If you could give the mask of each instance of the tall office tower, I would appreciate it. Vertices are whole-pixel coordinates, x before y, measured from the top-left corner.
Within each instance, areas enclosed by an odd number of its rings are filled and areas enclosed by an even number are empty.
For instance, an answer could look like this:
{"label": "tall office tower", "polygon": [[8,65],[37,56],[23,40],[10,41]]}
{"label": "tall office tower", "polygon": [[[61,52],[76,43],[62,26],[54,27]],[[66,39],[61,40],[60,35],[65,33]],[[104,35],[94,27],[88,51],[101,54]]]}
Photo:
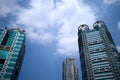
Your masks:
{"label": "tall office tower", "polygon": [[13,29],[4,28],[6,29],[0,29],[0,80],[17,80],[18,78],[18,74],[19,74],[23,59],[25,52],[25,32],[24,30],[16,29],[11,28]]}
{"label": "tall office tower", "polygon": [[76,62],[76,60],[71,58],[66,58],[63,63],[63,80],[79,80],[77,67]]}
{"label": "tall office tower", "polygon": [[104,22],[102,21],[98,21],[96,22],[95,22],[93,26],[95,28],[91,30],[90,31],[88,26],[84,24],[85,25],[80,25],[78,29],[78,37],[79,49],[81,65],[82,76],[82,80],[120,80],[120,58],[118,54],[118,52],[112,38],[110,33],[107,28]]}

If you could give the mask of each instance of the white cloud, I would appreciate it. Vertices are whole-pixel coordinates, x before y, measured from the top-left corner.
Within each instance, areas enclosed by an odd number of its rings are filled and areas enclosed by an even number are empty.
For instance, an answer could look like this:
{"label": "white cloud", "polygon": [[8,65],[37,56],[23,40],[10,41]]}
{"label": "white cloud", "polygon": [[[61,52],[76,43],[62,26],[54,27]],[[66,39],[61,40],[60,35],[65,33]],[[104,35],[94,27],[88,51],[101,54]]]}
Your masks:
{"label": "white cloud", "polygon": [[[50,17],[48,16],[50,16],[50,12],[51,12],[53,7],[53,3],[48,0],[46,2],[45,4],[45,1],[33,0],[31,0],[30,4],[28,4],[32,7],[29,9],[25,9],[21,10],[21,11],[18,15],[18,19],[17,23],[27,25],[25,26],[33,27],[34,30],[34,28],[38,29],[42,29],[47,27],[51,25]],[[48,4],[47,2],[48,1]]]}
{"label": "white cloud", "polygon": [[26,26],[26,31],[28,36],[32,42],[36,42],[36,41],[41,44],[45,44],[46,42],[48,43],[52,41],[54,37],[53,38],[52,32],[47,31],[50,29],[48,28],[51,28],[53,26],[52,21],[53,21],[55,20],[50,20],[51,18],[50,19],[50,14],[52,10],[54,5],[53,5],[52,1],[46,0],[48,1],[32,0],[31,1],[29,4],[31,6],[30,9],[23,9],[18,13],[17,22],[16,20],[17,24],[21,24],[25,26]]}
{"label": "white cloud", "polygon": [[[62,54],[71,55],[77,53],[78,53],[77,35],[77,29],[79,25],[85,23],[91,26],[95,20],[95,14],[93,10],[92,11],[92,6],[86,5],[81,1],[79,3],[78,0],[71,1],[69,0],[62,0],[58,2],[57,1],[55,5],[53,0],[49,1],[49,0],[45,2],[43,1],[36,0],[32,0],[30,3],[31,7],[30,9],[25,9],[21,11],[22,12],[18,14],[18,19],[17,23],[25,25],[29,32],[28,33],[30,39],[32,39],[32,41],[36,41],[36,40],[40,42],[41,43],[45,43],[54,40],[56,40],[57,44],[56,42],[57,47],[56,52],[58,54]],[[52,30],[53,31],[49,31],[50,27]],[[56,32],[57,30],[59,32]],[[55,31],[55,34],[52,33],[54,33]]]}
{"label": "white cloud", "polygon": [[120,22],[119,20],[118,25],[117,23],[119,30],[120,28]]}
{"label": "white cloud", "polygon": [[117,49],[119,53],[120,51],[120,46],[117,46]]}
{"label": "white cloud", "polygon": [[71,26],[70,22],[66,21],[64,21],[64,23],[59,30],[58,34],[57,35],[57,42],[58,40],[57,48],[58,46],[57,50],[57,54],[64,54],[68,55],[69,53],[69,55],[73,54],[78,53],[78,49],[77,38],[77,34],[76,36],[77,32],[73,32],[75,31],[73,29],[75,28],[71,28],[74,26]]}
{"label": "white cloud", "polygon": [[45,44],[51,42],[53,42],[53,39],[56,43],[57,41],[56,46],[57,46],[56,51],[57,54],[66,55],[75,55],[76,52],[78,55],[78,49],[77,30],[79,25],[84,24],[88,24],[90,27],[91,29],[92,24],[95,22],[96,18],[94,8],[91,6],[86,4],[81,0],[62,0],[54,3],[54,0],[31,0],[29,4],[31,7],[28,9],[19,9],[19,13],[17,15],[17,19],[16,24],[24,25],[25,26],[28,37],[32,42],[36,42],[41,44]]}
{"label": "white cloud", "polygon": [[29,28],[26,29],[29,39],[30,37],[30,41],[39,43],[46,44],[52,41],[53,41],[53,36],[51,32],[47,32],[43,31],[38,32],[38,30],[36,31],[33,30],[35,29]]}
{"label": "white cloud", "polygon": [[103,2],[105,5],[109,5],[117,3],[120,3],[120,0],[103,0]]}
{"label": "white cloud", "polygon": [[60,54],[67,54],[72,55],[76,53],[78,54],[78,48],[77,31],[78,33],[77,29],[79,25],[84,23],[90,25],[90,28],[92,28],[92,25],[96,18],[91,6],[85,5],[81,0],[80,3],[76,0],[72,1],[68,0],[62,0],[62,1],[56,4],[56,10],[55,10],[56,12],[58,24],[62,24],[59,29],[58,31],[57,38],[58,44],[57,53]]}
{"label": "white cloud", "polygon": [[16,5],[16,1],[14,0],[0,0],[0,17],[6,17],[7,15],[11,13],[12,14],[16,14],[16,13],[19,9],[18,5]]}

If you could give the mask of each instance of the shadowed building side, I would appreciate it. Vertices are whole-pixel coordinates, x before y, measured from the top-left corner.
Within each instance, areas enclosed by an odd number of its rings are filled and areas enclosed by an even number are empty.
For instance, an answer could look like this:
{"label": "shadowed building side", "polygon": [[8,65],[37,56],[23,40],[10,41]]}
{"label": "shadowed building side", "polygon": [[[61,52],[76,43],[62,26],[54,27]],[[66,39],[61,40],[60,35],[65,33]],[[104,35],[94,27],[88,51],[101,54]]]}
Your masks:
{"label": "shadowed building side", "polygon": [[76,63],[76,60],[71,58],[66,58],[63,62],[63,80],[79,80],[78,77],[79,79],[78,75],[78,71]]}

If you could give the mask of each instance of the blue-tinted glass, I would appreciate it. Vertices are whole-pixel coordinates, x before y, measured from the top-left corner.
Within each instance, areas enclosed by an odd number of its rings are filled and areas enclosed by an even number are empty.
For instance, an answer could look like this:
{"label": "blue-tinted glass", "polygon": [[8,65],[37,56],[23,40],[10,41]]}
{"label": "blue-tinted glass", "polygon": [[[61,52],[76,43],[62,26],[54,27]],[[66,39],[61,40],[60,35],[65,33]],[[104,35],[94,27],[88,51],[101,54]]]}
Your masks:
{"label": "blue-tinted glass", "polygon": [[102,52],[98,53],[90,54],[91,58],[94,58],[103,57],[107,56],[105,52]]}
{"label": "blue-tinted glass", "polygon": [[101,61],[103,62],[95,63],[94,62],[93,66],[98,65],[102,65],[110,63],[107,61]]}
{"label": "blue-tinted glass", "polygon": [[14,49],[15,48],[21,48],[21,45],[15,45]]}
{"label": "blue-tinted glass", "polygon": [[19,38],[18,41],[23,41],[24,38]]}
{"label": "blue-tinted glass", "polygon": [[7,70],[6,71],[10,73],[14,72],[13,71],[13,68],[7,68]]}
{"label": "blue-tinted glass", "polygon": [[97,65],[92,68],[94,68],[97,69],[95,68],[107,67],[110,65],[108,64],[104,64],[102,65]]}
{"label": "blue-tinted glass", "polygon": [[15,63],[9,63],[8,66],[13,67],[15,66]]}
{"label": "blue-tinted glass", "polygon": [[106,73],[95,74],[95,76],[101,76],[108,75],[112,75],[112,72],[104,72]]}
{"label": "blue-tinted glass", "polygon": [[[22,57],[23,54],[20,54],[21,47],[23,43],[23,41],[25,37],[25,36],[20,30],[14,29],[16,30],[12,29],[6,29],[2,32],[0,29],[0,44],[1,44],[5,46],[6,46],[7,50],[0,50],[0,59],[1,57],[0,71],[3,69],[4,70],[4,74],[2,75],[0,75],[0,79],[1,80],[1,78],[4,78],[2,80],[10,80],[12,75],[14,77],[18,74],[13,75],[13,70],[16,70],[15,65],[20,63],[16,63],[16,61],[19,57],[17,56],[20,55]],[[10,50],[7,49],[10,47],[12,47],[12,49]],[[3,66],[3,65],[7,68],[2,68]],[[12,52],[9,54],[7,53]],[[21,66],[21,65],[22,64],[18,65]],[[11,57],[6,57],[9,56]],[[10,73],[12,74],[7,74]]]}
{"label": "blue-tinted glass", "polygon": [[18,53],[15,53],[11,56],[15,57],[18,57]]}
{"label": "blue-tinted glass", "polygon": [[4,32],[0,30],[0,35]]}
{"label": "blue-tinted glass", "polygon": [[23,38],[25,35],[24,34],[20,34],[20,36],[18,36]]}
{"label": "blue-tinted glass", "polygon": [[3,64],[0,64],[0,71],[2,68]]}
{"label": "blue-tinted glass", "polygon": [[14,48],[14,51],[19,52],[21,50],[18,48]]}
{"label": "blue-tinted glass", "polygon": [[4,78],[9,79],[11,78],[12,74],[6,74],[5,73]]}
{"label": "blue-tinted glass", "polygon": [[22,42],[21,41],[17,41],[16,45],[22,45]]}
{"label": "blue-tinted glass", "polygon": [[11,58],[10,61],[12,62],[16,62],[17,58]]}
{"label": "blue-tinted glass", "polygon": [[101,38],[98,31],[93,31],[95,32],[91,32],[86,34],[87,36],[87,38],[88,42],[95,41],[101,39]]}
{"label": "blue-tinted glass", "polygon": [[8,52],[6,51],[1,51],[0,49],[0,58],[6,59]]}
{"label": "blue-tinted glass", "polygon": [[11,45],[14,39],[14,37],[16,33],[17,32],[12,31],[8,33],[9,35],[6,45],[9,46]]}

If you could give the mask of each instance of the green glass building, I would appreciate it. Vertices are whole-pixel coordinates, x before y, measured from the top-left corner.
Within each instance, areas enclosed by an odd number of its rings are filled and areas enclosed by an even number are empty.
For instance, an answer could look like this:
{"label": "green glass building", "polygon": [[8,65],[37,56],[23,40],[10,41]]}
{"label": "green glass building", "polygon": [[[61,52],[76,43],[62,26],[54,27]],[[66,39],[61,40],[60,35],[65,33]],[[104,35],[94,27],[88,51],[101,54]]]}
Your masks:
{"label": "green glass building", "polygon": [[11,29],[6,28],[4,29],[0,29],[0,80],[17,80],[18,78],[18,77],[22,63],[25,52],[25,32],[24,30],[16,29],[11,28]]}
{"label": "green glass building", "polygon": [[76,64],[76,60],[71,58],[66,58],[63,62],[63,80],[79,80],[78,73],[77,65]]}
{"label": "green glass building", "polygon": [[82,80],[120,80],[120,57],[117,50],[114,42],[109,31],[108,31],[107,27],[103,21],[98,21],[94,23],[93,28],[95,28],[90,30],[88,26],[84,24],[79,26],[78,31],[78,37],[79,49],[81,65],[82,76]]}

